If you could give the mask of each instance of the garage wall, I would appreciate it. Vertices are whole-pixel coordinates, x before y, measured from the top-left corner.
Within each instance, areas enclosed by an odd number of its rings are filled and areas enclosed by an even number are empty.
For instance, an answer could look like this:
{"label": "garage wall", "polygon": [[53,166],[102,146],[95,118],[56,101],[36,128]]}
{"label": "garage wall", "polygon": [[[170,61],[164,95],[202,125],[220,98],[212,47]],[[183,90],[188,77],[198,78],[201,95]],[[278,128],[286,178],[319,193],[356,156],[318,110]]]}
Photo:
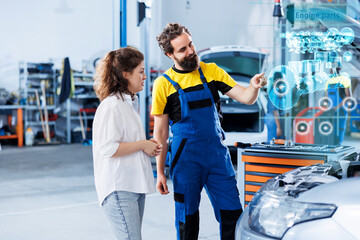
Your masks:
{"label": "garage wall", "polygon": [[[98,56],[102,56],[105,52],[119,47],[119,10],[120,0],[56,0],[52,1],[40,0],[20,0],[10,1],[0,0],[0,86],[4,86],[11,91],[18,88],[17,65],[19,60],[34,61],[48,61],[51,57],[58,65],[65,56],[70,57],[72,67],[77,70],[81,70],[83,60],[90,59]],[[267,48],[271,51],[273,35],[272,1],[265,1],[269,3],[255,4],[253,0],[225,0],[221,1],[209,0],[146,0],[151,6],[149,65],[156,69],[165,69],[171,66],[172,62],[162,54],[155,39],[168,22],[179,22],[188,27],[192,34],[194,42],[198,50],[217,45],[224,45],[235,44]],[[127,44],[140,48],[142,35],[137,24],[137,0],[127,0]],[[65,2],[72,11],[61,13],[55,11]]]}
{"label": "garage wall", "polygon": [[[154,0],[152,8],[152,28],[155,32],[152,33],[151,39],[154,39],[157,34],[161,32],[168,22],[179,22],[188,28],[192,34],[194,43],[198,50],[218,45],[238,45],[267,48],[271,53],[273,44],[273,26],[274,18],[272,17],[273,7],[273,1],[261,1],[262,4],[254,3],[259,1],[249,0],[216,0]],[[154,67],[165,69],[171,66],[172,62],[160,52],[159,48],[154,40],[150,48],[156,53],[151,56],[151,62]],[[162,19],[158,19],[160,14]]]}
{"label": "garage wall", "polygon": [[[118,10],[114,11],[115,8],[119,9],[117,1],[109,0],[104,0],[100,1],[96,0],[55,0],[51,1],[43,0],[20,0],[10,1],[0,0],[0,86],[5,86],[11,90],[18,88],[17,69],[17,63],[21,60],[40,62],[47,61],[51,58],[60,65],[62,58],[69,56],[72,67],[81,71],[83,59],[88,59],[112,49],[118,46],[118,37],[119,27],[113,25],[113,18],[118,19],[119,14]],[[71,11],[58,12],[59,8],[65,2]]]}

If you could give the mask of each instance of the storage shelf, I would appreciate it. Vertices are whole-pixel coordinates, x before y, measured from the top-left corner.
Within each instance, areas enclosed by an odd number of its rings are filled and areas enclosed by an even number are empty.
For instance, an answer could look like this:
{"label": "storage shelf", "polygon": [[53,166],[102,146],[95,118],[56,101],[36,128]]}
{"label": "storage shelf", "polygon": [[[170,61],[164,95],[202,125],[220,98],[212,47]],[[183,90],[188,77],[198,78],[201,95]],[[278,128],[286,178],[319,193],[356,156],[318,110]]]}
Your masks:
{"label": "storage shelf", "polygon": [[[39,109],[38,106],[34,105],[35,106],[30,105],[23,107],[27,110],[37,110]],[[55,109],[55,105],[47,105],[47,110],[53,110]],[[43,106],[41,106],[41,109],[43,110],[46,108]]]}
{"label": "storage shelf", "polygon": [[[19,76],[20,96],[21,102],[25,105],[23,106],[24,114],[24,126],[26,130],[30,126],[41,126],[41,121],[33,121],[38,118],[40,108],[42,112],[45,120],[45,114],[53,114],[57,104],[56,87],[57,89],[57,78],[58,74],[54,68],[54,64],[51,62],[40,62],[36,63],[32,62],[21,61],[19,64]],[[45,107],[42,103],[40,107],[37,106],[37,102],[35,94],[35,91],[37,91],[41,101],[46,101],[46,112]],[[50,131],[54,131],[56,125],[56,121],[49,121]],[[42,88],[41,88],[44,83],[45,90],[45,94],[43,94]]]}
{"label": "storage shelf", "polygon": [[5,139],[16,139],[19,137],[16,135],[1,135],[0,138],[0,140]]}
{"label": "storage shelf", "polygon": [[79,94],[75,95],[71,98],[78,99],[82,99],[93,98],[97,98],[97,97],[96,95],[88,94]]}
{"label": "storage shelf", "polygon": [[[94,118],[94,116],[82,116],[83,121],[85,118],[85,120],[89,120],[90,118],[90,120]],[[71,116],[70,119],[73,120],[78,120],[81,118],[78,116]]]}
{"label": "storage shelf", "polygon": [[[27,125],[36,126],[41,126],[42,124],[39,120],[39,122],[30,121],[26,122],[29,124]],[[48,121],[48,124],[54,126],[55,125],[55,121]],[[44,123],[45,125],[45,120]]]}
{"label": "storage shelf", "polygon": [[74,81],[74,85],[77,86],[93,86],[94,84],[94,82],[79,81]]}
{"label": "storage shelf", "polygon": [[[5,110],[7,111],[12,110],[17,111],[16,120],[17,120],[16,127],[16,134],[6,135],[4,135],[0,136],[0,140],[9,139],[17,139],[18,141],[18,146],[21,147],[23,146],[23,106],[17,105],[0,105],[0,114],[4,114],[8,115],[8,113],[5,113],[1,110]],[[8,117],[8,124],[11,125],[12,119],[12,113],[10,113],[10,115]]]}
{"label": "storage shelf", "polygon": [[54,76],[54,74],[50,73],[27,73],[27,75],[24,74],[20,75],[21,80],[22,79],[27,78],[29,80],[39,80],[52,79]]}
{"label": "storage shelf", "polygon": [[79,78],[93,78],[93,73],[73,73],[73,77],[76,78],[74,77]]}
{"label": "storage shelf", "polygon": [[[75,94],[70,98],[67,99],[67,113],[66,117],[67,127],[67,142],[70,143],[72,142],[71,138],[71,134],[74,127],[79,125],[80,121],[80,117],[78,115],[80,109],[96,108],[98,106],[92,106],[98,102],[96,94],[94,92],[93,85],[94,87],[93,73],[83,73],[77,72],[79,73],[73,73],[75,90]],[[93,113],[88,114],[82,114],[81,117],[85,128],[90,127],[91,129],[91,122],[94,118]],[[71,111],[75,109],[78,111]],[[86,104],[90,102],[92,104]]]}
{"label": "storage shelf", "polygon": [[[35,93],[35,90],[37,90],[39,94],[40,94],[42,90],[40,89],[42,88],[26,88],[28,89],[28,93]],[[46,93],[50,92],[54,92],[54,89],[52,88],[47,88],[45,89]]]}

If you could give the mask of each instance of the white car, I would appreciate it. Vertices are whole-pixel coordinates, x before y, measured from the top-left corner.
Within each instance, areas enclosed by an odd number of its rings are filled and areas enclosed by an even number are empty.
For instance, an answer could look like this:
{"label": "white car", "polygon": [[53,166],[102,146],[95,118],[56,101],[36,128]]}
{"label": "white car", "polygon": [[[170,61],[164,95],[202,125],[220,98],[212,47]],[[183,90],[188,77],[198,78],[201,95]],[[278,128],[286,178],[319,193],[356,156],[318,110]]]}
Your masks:
{"label": "white car", "polygon": [[[220,94],[222,115],[222,128],[224,129],[226,138],[224,142],[228,147],[232,156],[233,163],[236,161],[237,150],[234,146],[236,142],[260,143],[267,141],[267,129],[264,120],[260,118],[265,116],[266,98],[261,91],[259,98],[255,104],[251,105],[245,105],[233,100],[225,95]],[[254,48],[235,46],[219,46],[202,50],[198,52],[200,60],[207,63],[213,62],[226,71],[230,75],[241,85],[245,87],[249,85],[250,79],[256,74],[264,71],[264,67],[267,61],[268,53],[260,49]]]}
{"label": "white car", "polygon": [[360,239],[360,227],[359,223],[360,215],[360,168],[359,153],[354,152],[343,159],[339,161],[333,161],[323,164],[319,164],[306,167],[301,167],[278,176],[267,181],[257,193],[243,213],[237,224],[236,235],[236,240],[260,240],[281,239],[285,240],[322,239],[344,239],[351,240]]}

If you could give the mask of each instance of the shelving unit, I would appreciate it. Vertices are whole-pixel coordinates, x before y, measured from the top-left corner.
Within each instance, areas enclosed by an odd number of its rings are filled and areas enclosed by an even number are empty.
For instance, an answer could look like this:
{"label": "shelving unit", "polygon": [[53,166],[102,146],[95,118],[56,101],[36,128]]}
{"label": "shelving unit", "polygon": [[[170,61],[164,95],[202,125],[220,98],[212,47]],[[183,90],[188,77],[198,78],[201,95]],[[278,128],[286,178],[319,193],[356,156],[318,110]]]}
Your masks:
{"label": "shelving unit", "polygon": [[[50,121],[55,119],[54,110],[57,103],[56,90],[57,85],[56,78],[57,74],[53,67],[53,63],[49,62],[43,63],[35,63],[23,61],[19,63],[19,80],[20,104],[23,105],[23,109],[24,129],[31,127],[35,134],[41,130],[42,132],[39,108],[41,109],[43,116],[45,116],[45,101],[46,103],[46,109],[48,113],[49,119],[50,137],[54,132],[55,121]],[[36,90],[40,99],[40,106],[37,105],[36,94]],[[42,85],[44,86],[45,94],[42,91]]]}
{"label": "shelving unit", "polygon": [[67,99],[66,105],[67,111],[66,116],[67,134],[67,143],[72,143],[72,132],[75,125],[80,125],[79,111],[82,116],[82,120],[85,128],[85,133],[87,133],[88,128],[92,129],[91,128],[95,112],[99,102],[93,88],[93,74],[85,73],[73,73],[75,92],[72,97]]}
{"label": "shelving unit", "polygon": [[0,115],[4,114],[8,116],[8,123],[10,127],[11,125],[13,114],[12,112],[16,110],[17,111],[16,118],[17,123],[16,124],[16,132],[15,134],[7,135],[0,136],[0,140],[7,139],[17,139],[18,143],[18,147],[23,147],[23,133],[24,135],[23,128],[23,110],[21,106],[15,105],[0,105]]}

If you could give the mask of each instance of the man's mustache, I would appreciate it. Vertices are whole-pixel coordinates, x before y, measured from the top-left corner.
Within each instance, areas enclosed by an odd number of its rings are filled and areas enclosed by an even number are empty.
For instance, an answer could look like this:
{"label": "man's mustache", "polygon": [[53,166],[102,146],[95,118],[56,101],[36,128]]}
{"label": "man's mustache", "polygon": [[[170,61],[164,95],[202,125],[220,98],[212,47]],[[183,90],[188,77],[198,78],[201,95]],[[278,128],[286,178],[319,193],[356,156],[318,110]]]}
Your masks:
{"label": "man's mustache", "polygon": [[195,53],[189,56],[185,57],[185,59],[191,59],[196,57],[198,55]]}

